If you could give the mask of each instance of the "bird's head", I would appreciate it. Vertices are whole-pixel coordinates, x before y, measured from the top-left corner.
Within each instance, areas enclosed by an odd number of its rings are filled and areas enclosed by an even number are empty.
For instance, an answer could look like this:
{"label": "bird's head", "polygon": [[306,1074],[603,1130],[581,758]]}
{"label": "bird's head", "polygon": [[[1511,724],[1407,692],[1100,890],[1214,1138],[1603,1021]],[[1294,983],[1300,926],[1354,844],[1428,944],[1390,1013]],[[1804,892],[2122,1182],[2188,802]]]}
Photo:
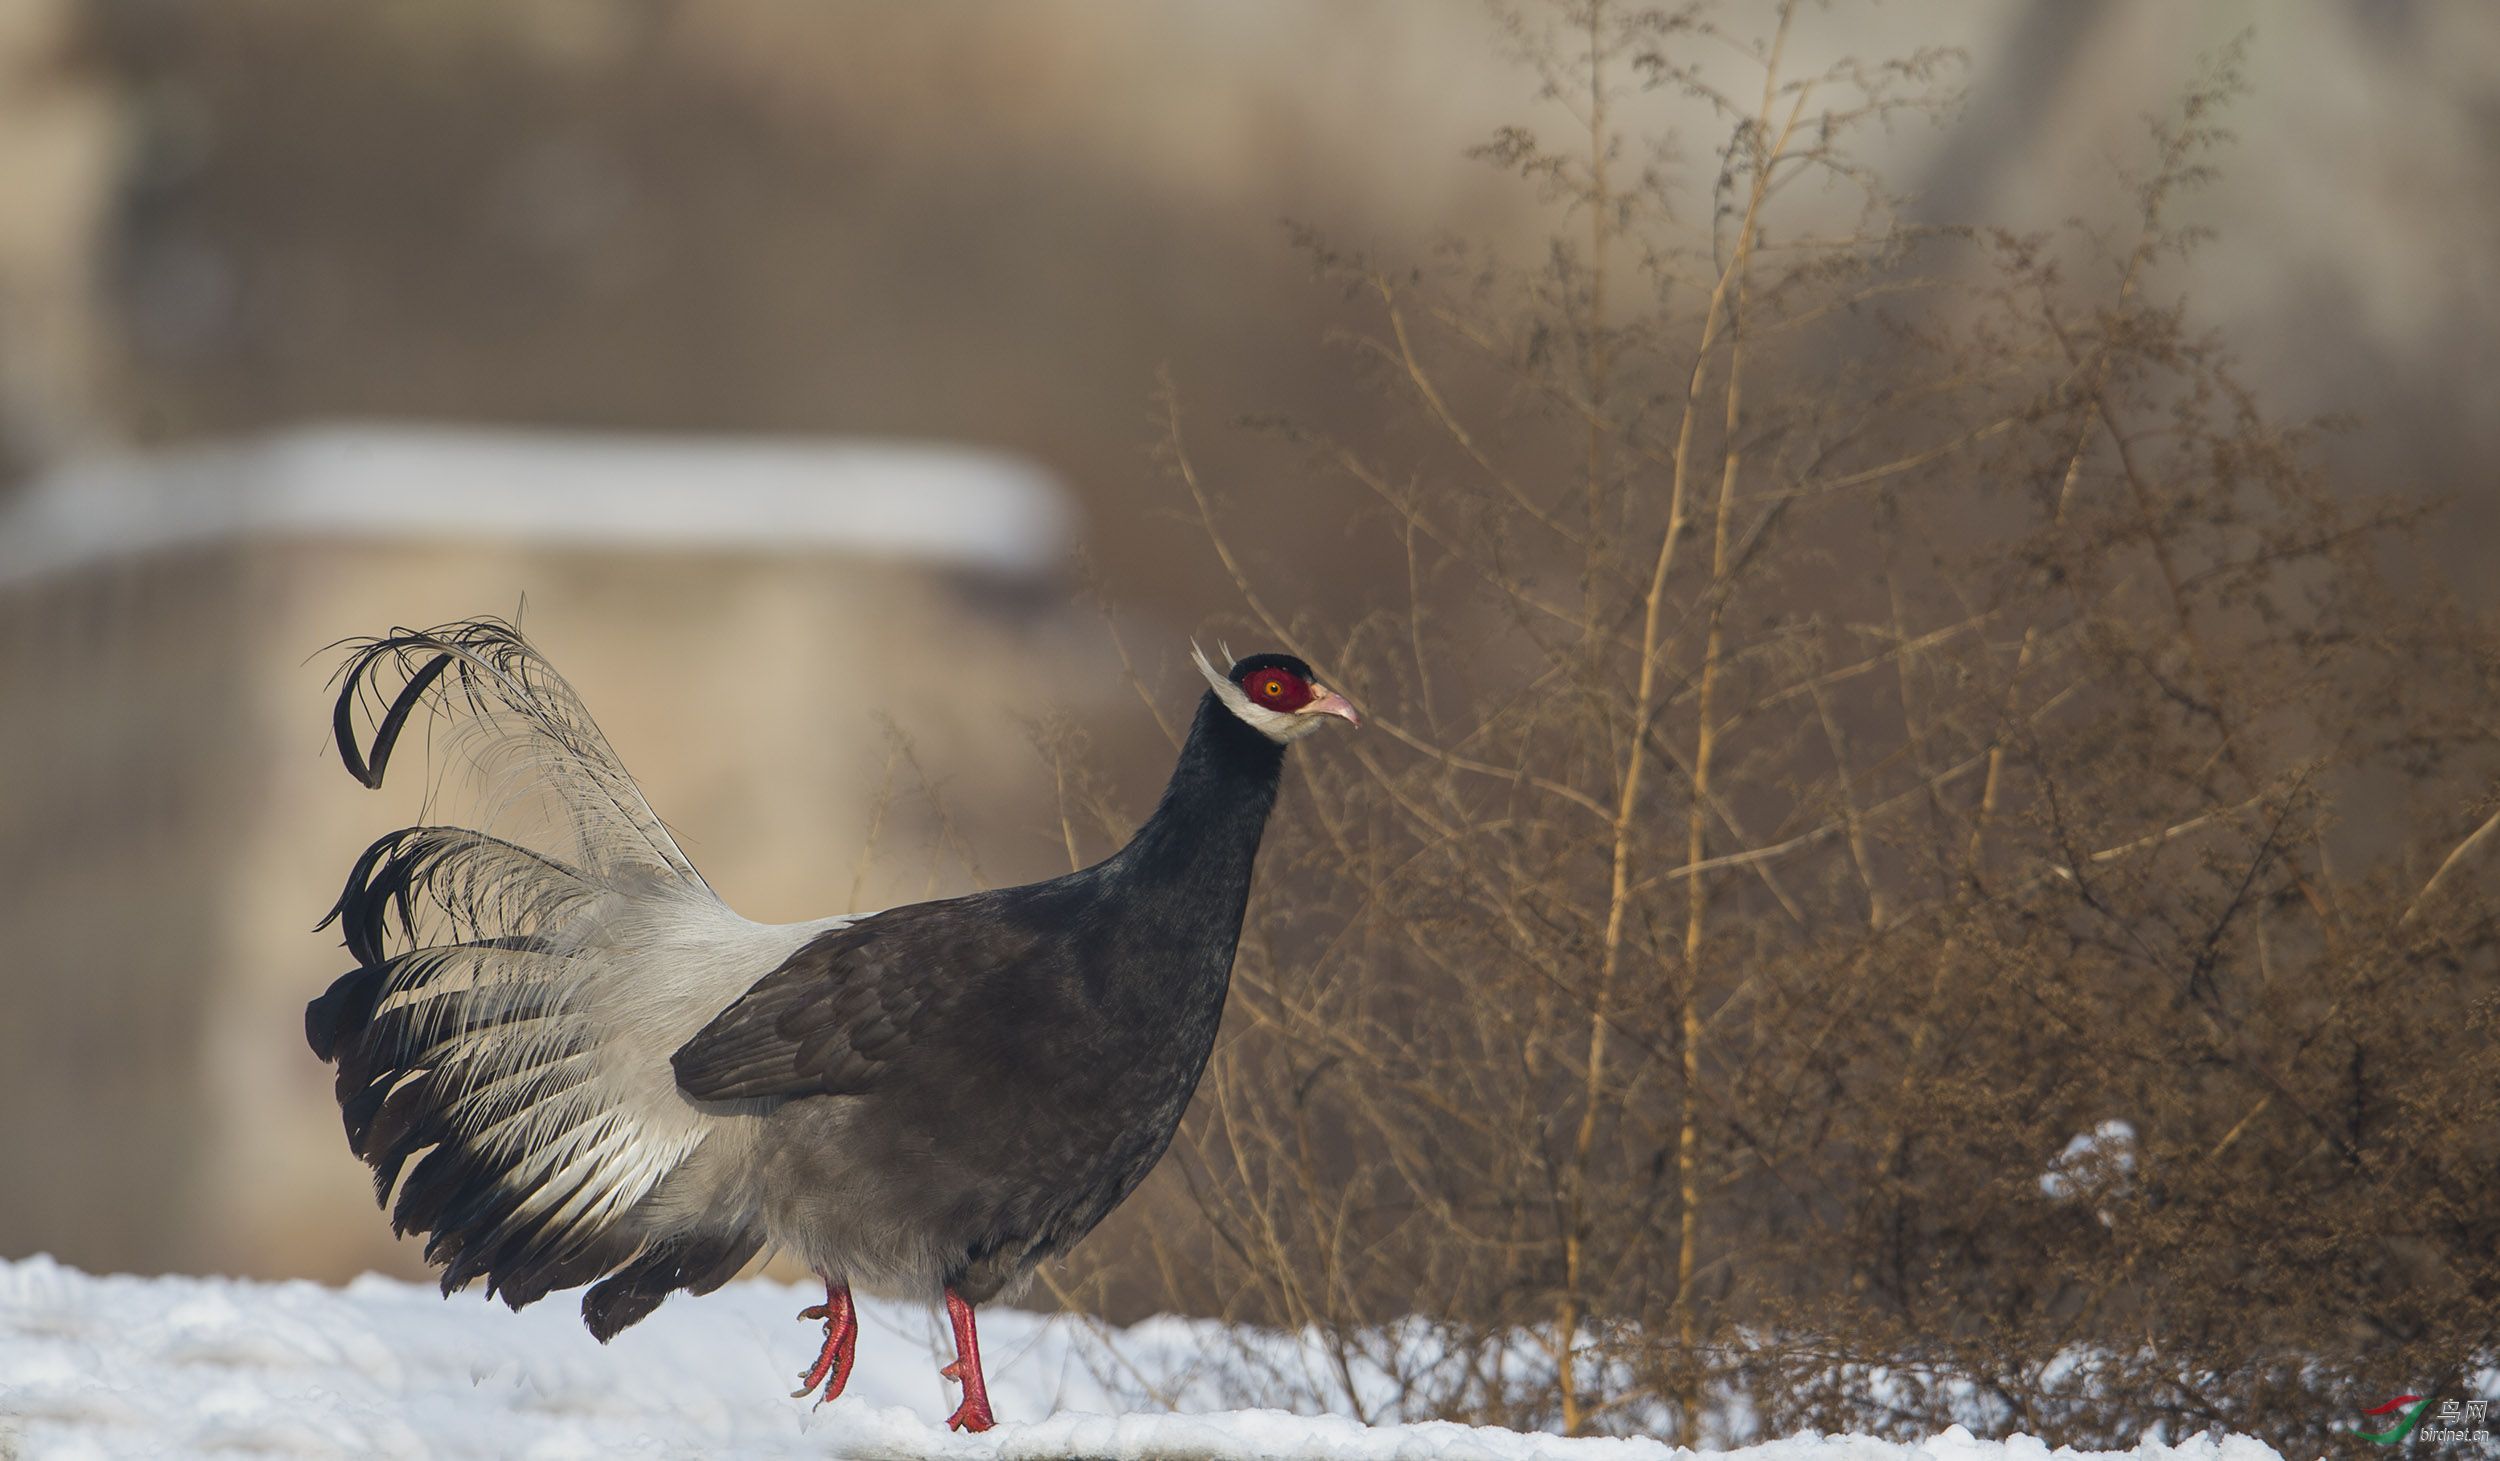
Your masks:
{"label": "bird's head", "polygon": [[1360,717],[1348,699],[1320,682],[1305,662],[1291,655],[1268,652],[1233,661],[1228,648],[1218,647],[1224,659],[1231,662],[1229,671],[1220,670],[1193,644],[1193,659],[1220,701],[1236,716],[1273,741],[1286,744],[1308,734],[1332,717],[1359,727]]}

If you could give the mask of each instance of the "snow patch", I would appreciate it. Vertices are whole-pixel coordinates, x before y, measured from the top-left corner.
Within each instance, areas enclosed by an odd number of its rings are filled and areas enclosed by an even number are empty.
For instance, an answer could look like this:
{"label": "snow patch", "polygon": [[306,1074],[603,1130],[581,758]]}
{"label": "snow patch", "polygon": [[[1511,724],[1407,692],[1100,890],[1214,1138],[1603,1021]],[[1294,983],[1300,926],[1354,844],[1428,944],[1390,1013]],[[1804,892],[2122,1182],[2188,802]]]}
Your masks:
{"label": "snow patch", "polygon": [[[2103,1202],[2128,1195],[2137,1164],[2137,1132],[2132,1123],[2118,1118],[2101,1121],[2089,1132],[2076,1134],[2050,1163],[2038,1179],[2041,1192],[2055,1202],[2096,1198]],[[2107,1206],[2098,1206],[2095,1213],[2105,1226],[2115,1221]]]}
{"label": "snow patch", "polygon": [[[1199,1369],[1222,1331],[1210,1323],[1165,1319],[1100,1336],[1079,1320],[1000,1309],[983,1314],[983,1350],[1000,1427],[977,1437],[944,1430],[956,1394],[936,1372],[949,1354],[943,1324],[933,1311],[863,1299],[858,1363],[846,1396],[820,1408],[786,1398],[820,1331],[791,1317],[818,1294],[758,1279],[697,1299],[678,1298],[603,1349],[560,1298],[515,1314],[485,1299],[367,1276],[344,1287],[179,1277],[88,1276],[42,1257],[0,1264],[0,1457],[332,1456],[569,1458],[703,1455],[912,1458],[1170,1458],[1236,1461],[1662,1461],[1692,1454],[1653,1440],[1530,1435],[1440,1422],[1371,1427],[1349,1417],[1264,1410],[1136,1413],[1134,1391]],[[1990,1442],[1956,1426],[1920,1444],[1806,1435],[1725,1452],[1733,1461],[2048,1461],[2050,1449],[2027,1436]],[[2281,1461],[2271,1448],[2247,1438],[2201,1438],[2122,1453],[2140,1461]]]}

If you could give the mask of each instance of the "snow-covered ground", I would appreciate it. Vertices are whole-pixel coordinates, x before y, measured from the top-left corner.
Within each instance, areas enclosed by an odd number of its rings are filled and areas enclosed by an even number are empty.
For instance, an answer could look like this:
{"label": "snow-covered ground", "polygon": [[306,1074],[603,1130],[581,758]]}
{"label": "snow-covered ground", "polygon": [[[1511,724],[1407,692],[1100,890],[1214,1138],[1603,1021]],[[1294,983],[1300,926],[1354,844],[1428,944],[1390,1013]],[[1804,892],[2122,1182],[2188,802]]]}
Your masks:
{"label": "snow-covered ground", "polygon": [[[1001,1309],[982,1316],[983,1350],[1000,1427],[982,1436],[951,1435],[942,1427],[956,1394],[937,1372],[949,1352],[938,1316],[916,1308],[864,1301],[857,1367],[845,1397],[819,1409],[786,1396],[820,1332],[792,1316],[819,1295],[773,1282],[741,1282],[700,1300],[677,1298],[603,1349],[561,1296],[516,1315],[482,1299],[369,1276],[338,1290],[300,1282],[92,1276],[37,1258],[0,1264],[0,1458],[175,1457],[206,1455],[573,1458],[633,1456],[1328,1458],[1361,1461],[1661,1461],[1684,1453],[1655,1441],[1540,1437],[1445,1424],[1367,1427],[1349,1418],[1264,1411],[1171,1412],[1151,1396],[1191,1409],[1211,1326],[1164,1320],[1103,1336],[1075,1321]],[[1793,1438],[1726,1453],[1736,1461],[2049,1461],[2049,1448],[2026,1438],[1980,1441],[1956,1428],[1916,1446],[1853,1437]],[[2136,1461],[2281,1461],[2269,1446],[2239,1438],[2139,1447]]]}

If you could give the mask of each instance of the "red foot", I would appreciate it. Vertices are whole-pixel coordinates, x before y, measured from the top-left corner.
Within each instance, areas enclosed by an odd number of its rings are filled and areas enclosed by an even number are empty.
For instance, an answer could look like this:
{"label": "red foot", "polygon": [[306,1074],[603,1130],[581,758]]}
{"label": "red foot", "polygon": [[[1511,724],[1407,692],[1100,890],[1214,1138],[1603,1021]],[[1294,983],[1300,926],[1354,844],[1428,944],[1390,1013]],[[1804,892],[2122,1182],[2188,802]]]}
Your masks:
{"label": "red foot", "polygon": [[946,1303],[957,1350],[957,1359],[940,1370],[943,1377],[959,1381],[963,1389],[963,1401],[949,1419],[949,1428],[977,1432],[993,1428],[995,1421],[988,1397],[979,1355],[973,1308],[950,1288],[946,1290]]}
{"label": "red foot", "polygon": [[822,1319],[825,1326],[825,1338],[818,1358],[802,1376],[802,1387],[793,1393],[793,1398],[804,1398],[823,1384],[823,1392],[816,1401],[819,1405],[842,1394],[853,1364],[858,1326],[848,1285],[828,1278],[826,1304],[805,1309],[798,1316],[801,1320]]}

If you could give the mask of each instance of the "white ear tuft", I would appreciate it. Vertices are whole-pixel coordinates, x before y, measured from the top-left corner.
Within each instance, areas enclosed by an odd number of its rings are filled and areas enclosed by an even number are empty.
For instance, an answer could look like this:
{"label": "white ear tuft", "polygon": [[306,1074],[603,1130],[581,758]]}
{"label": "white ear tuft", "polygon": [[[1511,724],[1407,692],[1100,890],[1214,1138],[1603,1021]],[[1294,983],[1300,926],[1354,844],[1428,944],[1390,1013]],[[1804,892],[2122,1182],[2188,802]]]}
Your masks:
{"label": "white ear tuft", "polygon": [[[1217,697],[1236,716],[1272,739],[1282,740],[1290,738],[1283,733],[1286,727],[1295,723],[1291,718],[1255,705],[1226,672],[1217,668],[1192,640],[1193,660]],[[1223,654],[1227,666],[1234,662],[1228,648],[1219,642],[1219,653]]]}
{"label": "white ear tuft", "polygon": [[[1226,674],[1211,663],[1193,639],[1191,644],[1193,662],[1208,682],[1220,694],[1227,691],[1237,691]],[[1225,652],[1227,667],[1231,662],[1231,657],[1219,643],[1219,652]]]}

